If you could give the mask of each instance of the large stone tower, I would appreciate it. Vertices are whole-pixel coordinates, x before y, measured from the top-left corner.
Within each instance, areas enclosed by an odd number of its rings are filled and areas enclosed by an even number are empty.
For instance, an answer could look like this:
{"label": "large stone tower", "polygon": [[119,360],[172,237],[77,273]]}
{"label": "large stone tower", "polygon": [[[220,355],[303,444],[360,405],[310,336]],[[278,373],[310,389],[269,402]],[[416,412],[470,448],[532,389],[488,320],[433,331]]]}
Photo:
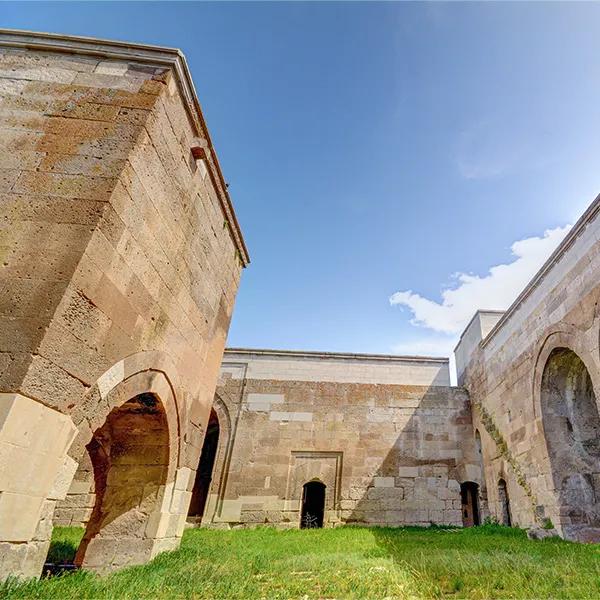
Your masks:
{"label": "large stone tower", "polygon": [[95,480],[95,501],[77,562],[98,571],[146,561],[160,551],[176,547],[181,536],[242,267],[249,259],[183,55],[175,49],[62,36],[5,31],[0,33],[0,467],[0,575],[38,576],[47,551],[56,501],[64,497],[79,465]]}

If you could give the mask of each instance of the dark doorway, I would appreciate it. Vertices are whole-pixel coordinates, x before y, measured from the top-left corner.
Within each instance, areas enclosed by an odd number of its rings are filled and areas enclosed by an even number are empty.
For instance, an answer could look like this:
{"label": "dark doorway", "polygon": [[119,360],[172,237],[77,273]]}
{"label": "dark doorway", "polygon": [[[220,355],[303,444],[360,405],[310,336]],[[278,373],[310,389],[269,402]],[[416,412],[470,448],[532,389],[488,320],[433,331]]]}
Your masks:
{"label": "dark doorway", "polygon": [[300,528],[323,528],[325,501],[326,485],[319,481],[311,481],[303,485],[302,507]]}
{"label": "dark doorway", "polygon": [[506,483],[504,479],[500,479],[498,483],[498,492],[501,515],[501,524],[511,527],[511,518],[509,498]]}
{"label": "dark doorway", "polygon": [[202,517],[204,512],[212,478],[212,474],[218,446],[219,434],[219,424],[217,415],[214,409],[211,412],[203,445],[198,468],[196,475],[188,516],[195,517]]}
{"label": "dark doorway", "polygon": [[462,511],[463,527],[472,527],[480,524],[480,520],[478,500],[479,485],[474,482],[463,482],[461,485],[461,497]]}

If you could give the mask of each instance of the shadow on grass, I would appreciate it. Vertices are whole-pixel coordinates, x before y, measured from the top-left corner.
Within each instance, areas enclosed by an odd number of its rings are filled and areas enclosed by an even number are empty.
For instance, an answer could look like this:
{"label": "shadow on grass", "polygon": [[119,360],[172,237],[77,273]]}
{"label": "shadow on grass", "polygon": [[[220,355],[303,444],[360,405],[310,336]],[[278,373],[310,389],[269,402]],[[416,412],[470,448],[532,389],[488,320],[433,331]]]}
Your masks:
{"label": "shadow on grass", "polygon": [[78,545],[78,544],[72,541],[59,540],[55,540],[51,542],[46,560],[47,563],[60,564],[72,564],[74,560]]}
{"label": "shadow on grass", "polygon": [[521,598],[599,598],[600,582],[597,576],[599,567],[597,549],[589,545],[573,544],[557,538],[540,541],[528,540],[525,530],[498,525],[484,525],[467,529],[446,527],[414,528],[371,528],[378,547],[385,549],[394,562],[412,573],[420,594],[426,597],[458,596],[468,598],[502,598],[506,597]]}
{"label": "shadow on grass", "polygon": [[84,528],[64,527],[54,527],[51,541],[43,570],[43,577],[52,576],[69,572],[75,570],[74,561],[77,550],[84,532]]}

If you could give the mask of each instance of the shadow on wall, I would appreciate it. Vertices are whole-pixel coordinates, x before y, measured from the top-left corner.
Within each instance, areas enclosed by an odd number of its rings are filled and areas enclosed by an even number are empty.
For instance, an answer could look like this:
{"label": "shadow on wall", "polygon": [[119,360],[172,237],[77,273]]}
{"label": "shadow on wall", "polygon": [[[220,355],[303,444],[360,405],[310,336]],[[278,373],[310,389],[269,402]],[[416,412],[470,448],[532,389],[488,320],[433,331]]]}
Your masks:
{"label": "shadow on wall", "polygon": [[188,512],[188,516],[194,518],[202,520],[205,510],[214,470],[215,462],[219,445],[220,431],[219,419],[214,408],[211,411],[202,448]]}
{"label": "shadow on wall", "polygon": [[216,393],[210,415],[205,438],[202,447],[188,511],[188,522],[196,523],[211,522],[215,514],[219,513],[223,500],[223,496],[229,473],[229,467],[233,442],[232,423],[227,406]]}
{"label": "shadow on wall", "polygon": [[[371,464],[369,481],[356,481],[346,475],[345,479],[350,482],[349,494],[351,498],[366,485],[367,489],[349,511],[341,507],[341,520],[347,523],[378,525],[438,525],[469,526],[479,523],[481,513],[479,491],[482,481],[481,461],[478,457],[468,398],[462,389],[432,386],[409,408],[403,395],[377,400],[388,405],[378,406],[382,418],[378,428],[378,439],[373,439],[370,433],[361,433],[360,446],[364,447],[365,461],[371,461],[381,443],[381,437],[390,437],[390,449],[382,462]],[[414,393],[410,399],[418,398]]]}
{"label": "shadow on wall", "polygon": [[[239,472],[245,464],[236,456],[236,471],[230,472],[228,465],[236,429],[236,424],[222,428],[212,475],[211,489],[204,513],[203,523],[271,523],[285,527],[302,526],[307,496],[307,484],[318,482],[325,487],[323,526],[332,526],[343,523],[390,526],[443,524],[456,526],[477,524],[486,509],[485,502],[479,507],[479,492],[482,483],[481,456],[477,451],[468,398],[464,390],[445,386],[406,386],[321,383],[309,392],[315,398],[337,395],[340,421],[335,414],[328,420],[318,421],[320,428],[311,429],[305,424],[298,426],[299,437],[287,456],[265,457],[261,477],[265,478],[264,489],[274,490],[264,494],[262,479],[242,484],[259,496],[271,494],[272,508],[266,508],[253,498],[237,501],[240,485]],[[232,511],[234,519],[219,513],[224,498],[242,506],[242,519]],[[304,391],[298,386],[284,392],[290,395],[290,407],[296,402],[306,407]],[[220,424],[226,421],[227,411],[222,400],[217,394],[214,405]],[[231,406],[241,410],[237,392]],[[236,486],[227,488],[227,475],[231,475]],[[270,462],[276,459],[278,469],[272,469]],[[244,510],[244,501],[252,506]],[[321,512],[313,508],[310,514]],[[238,389],[239,399],[244,390]]]}
{"label": "shadow on wall", "polygon": [[[111,410],[102,426],[95,431],[80,462],[82,471],[86,473],[91,467],[93,471],[93,493],[87,495],[94,499],[93,509],[87,522],[82,541],[75,539],[61,545],[52,544],[46,562],[66,564],[71,557],[75,565],[94,570],[107,570],[128,564],[143,562],[152,555],[154,542],[153,521],[158,517],[172,458],[169,427],[165,407],[159,398],[152,393],[140,393]],[[71,556],[73,545],[77,548],[75,554]]]}
{"label": "shadow on wall", "polygon": [[75,558],[75,564],[80,565],[90,562],[90,557],[86,557],[87,552],[100,553],[108,558],[113,546],[120,545],[124,538],[144,538],[144,532],[149,516],[153,511],[162,486],[166,483],[169,460],[169,432],[164,408],[156,396],[143,392],[110,412],[104,425],[96,431],[87,448],[94,470],[94,483],[96,499],[94,508]]}

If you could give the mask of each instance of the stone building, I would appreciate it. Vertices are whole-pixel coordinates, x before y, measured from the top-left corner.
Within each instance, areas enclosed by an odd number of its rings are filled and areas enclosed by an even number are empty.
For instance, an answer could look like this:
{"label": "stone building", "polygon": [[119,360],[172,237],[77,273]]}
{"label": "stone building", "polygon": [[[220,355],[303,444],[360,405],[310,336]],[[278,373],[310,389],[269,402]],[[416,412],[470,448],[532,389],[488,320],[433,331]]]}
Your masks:
{"label": "stone building", "polygon": [[214,419],[218,426],[218,443],[209,492],[206,477],[197,480],[197,495],[206,495],[203,524],[230,526],[270,523],[284,528],[314,524],[330,526],[343,523],[385,525],[463,524],[463,507],[472,515],[472,507],[461,506],[461,487],[480,483],[480,463],[476,450],[468,397],[462,389],[450,387],[448,359],[287,351],[228,349],[225,354],[214,404]]}
{"label": "stone building", "polygon": [[0,575],[39,576],[46,556],[56,502],[64,498],[78,465],[94,480],[94,503],[83,519],[88,525],[75,561],[87,568],[102,571],[143,561],[178,545],[184,525],[242,267],[248,263],[248,256],[184,57],[178,50],[73,37],[5,31],[0,34]]}
{"label": "stone building", "polygon": [[450,388],[446,362],[434,359],[236,349],[226,350],[212,416],[220,428],[214,465],[205,463],[205,475],[196,481],[194,494],[202,498],[203,526],[224,526],[271,523],[284,527],[303,526],[306,513],[313,517],[318,504],[316,525],[347,523],[398,525],[438,523],[471,525],[488,515],[506,525],[553,530],[574,541],[600,541],[600,335],[600,195],[506,312],[478,311],[466,328],[455,351],[459,388]]}
{"label": "stone building", "polygon": [[0,38],[0,577],[40,575],[53,523],[85,525],[86,531],[75,562],[100,572],[145,561],[179,543],[186,521],[216,528],[270,524],[279,527],[430,524],[475,525],[488,514],[509,525],[554,528],[567,539],[600,541],[600,349],[600,199],[596,199],[541,270],[505,313],[478,311],[466,329],[455,351],[459,387],[450,386],[448,359],[274,350],[224,349],[240,275],[249,258],[183,55],[172,49],[63,36],[3,31]]}
{"label": "stone building", "polygon": [[478,312],[466,329],[456,350],[458,383],[468,391],[473,411],[475,433],[481,439],[489,509],[502,520],[525,527],[554,526],[563,537],[581,541],[600,541],[600,420],[598,409],[600,394],[600,237],[600,195],[589,207],[549,259],[505,313]]}

